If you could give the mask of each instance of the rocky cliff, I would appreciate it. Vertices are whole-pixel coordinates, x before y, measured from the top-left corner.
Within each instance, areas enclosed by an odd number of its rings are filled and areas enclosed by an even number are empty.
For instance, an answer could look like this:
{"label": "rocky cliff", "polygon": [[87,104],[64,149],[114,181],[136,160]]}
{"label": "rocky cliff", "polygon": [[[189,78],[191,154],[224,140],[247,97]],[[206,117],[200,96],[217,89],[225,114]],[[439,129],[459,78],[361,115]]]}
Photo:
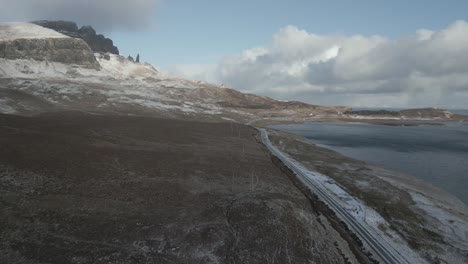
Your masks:
{"label": "rocky cliff", "polygon": [[55,39],[20,39],[0,42],[0,58],[11,60],[20,59],[33,59],[39,61],[50,61],[71,64],[75,64],[91,68],[99,68],[99,65],[95,58],[93,53],[83,40],[71,38]]}
{"label": "rocky cliff", "polygon": [[79,29],[76,23],[68,21],[52,21],[42,20],[31,22],[33,23],[56,31],[73,38],[79,38],[84,40],[94,52],[101,52],[106,53],[119,54],[118,48],[114,45],[112,40],[106,37],[101,34],[97,34],[93,27],[89,26],[83,26]]}
{"label": "rocky cliff", "polygon": [[[95,57],[93,52],[83,40],[68,37],[49,30],[36,25],[25,23],[10,23],[1,25],[0,30],[2,36],[0,39],[0,58],[10,60],[25,59],[30,60],[54,62],[79,65],[88,68],[99,69],[100,67]],[[41,31],[41,34],[29,34],[29,32],[37,33]]]}

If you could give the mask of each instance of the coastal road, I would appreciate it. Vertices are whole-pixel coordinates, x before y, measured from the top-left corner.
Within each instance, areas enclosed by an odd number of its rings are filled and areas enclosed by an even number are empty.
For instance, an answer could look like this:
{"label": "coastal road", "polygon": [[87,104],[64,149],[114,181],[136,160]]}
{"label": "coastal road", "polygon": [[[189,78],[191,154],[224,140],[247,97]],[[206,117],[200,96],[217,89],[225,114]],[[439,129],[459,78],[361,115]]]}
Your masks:
{"label": "coastal road", "polygon": [[262,141],[272,154],[278,158],[297,175],[298,179],[315,193],[321,201],[325,202],[336,214],[360,239],[363,243],[365,248],[371,253],[373,258],[379,261],[379,263],[411,263],[401,254],[373,228],[371,227],[362,220],[355,217],[344,208],[343,207],[337,197],[327,189],[319,182],[308,176],[306,169],[299,165],[273,145],[269,139],[267,131],[264,129],[259,129],[261,133],[261,137]]}

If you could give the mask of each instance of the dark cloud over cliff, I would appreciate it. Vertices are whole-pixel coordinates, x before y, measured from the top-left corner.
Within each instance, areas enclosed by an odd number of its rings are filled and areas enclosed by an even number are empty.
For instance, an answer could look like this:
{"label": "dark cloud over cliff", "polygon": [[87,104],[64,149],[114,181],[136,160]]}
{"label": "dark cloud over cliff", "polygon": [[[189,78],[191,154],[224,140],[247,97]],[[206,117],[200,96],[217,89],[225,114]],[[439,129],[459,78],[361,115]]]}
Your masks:
{"label": "dark cloud over cliff", "polygon": [[4,21],[19,21],[40,20],[44,19],[51,20],[68,20],[77,22],[79,24],[91,25],[100,31],[110,31],[117,28],[120,30],[130,30],[141,29],[149,26],[155,14],[158,0],[134,0],[130,1],[126,0],[0,0],[0,18]]}

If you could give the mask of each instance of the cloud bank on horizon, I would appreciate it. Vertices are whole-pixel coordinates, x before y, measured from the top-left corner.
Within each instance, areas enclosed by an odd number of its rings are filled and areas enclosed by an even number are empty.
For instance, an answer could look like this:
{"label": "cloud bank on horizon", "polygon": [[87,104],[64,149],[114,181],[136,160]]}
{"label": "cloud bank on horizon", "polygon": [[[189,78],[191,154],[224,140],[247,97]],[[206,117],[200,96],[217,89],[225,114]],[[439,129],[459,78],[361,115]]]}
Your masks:
{"label": "cloud bank on horizon", "polygon": [[321,104],[340,104],[373,107],[412,107],[435,106],[468,108],[468,23],[464,21],[456,21],[445,29],[437,31],[422,29],[411,35],[394,40],[379,36],[362,36],[316,35],[291,25],[283,28],[273,36],[270,46],[248,49],[239,54],[226,56],[216,65],[177,65],[169,67],[169,71],[189,78],[224,84],[246,92],[269,96],[280,99],[298,100]]}
{"label": "cloud bank on horizon", "polygon": [[110,31],[117,29],[133,30],[149,26],[155,14],[158,0],[134,0],[130,1],[124,0],[30,0],[0,0],[0,18],[5,21],[24,21],[41,20],[45,19],[50,20],[63,20],[74,21],[81,25],[91,25],[100,31]]}

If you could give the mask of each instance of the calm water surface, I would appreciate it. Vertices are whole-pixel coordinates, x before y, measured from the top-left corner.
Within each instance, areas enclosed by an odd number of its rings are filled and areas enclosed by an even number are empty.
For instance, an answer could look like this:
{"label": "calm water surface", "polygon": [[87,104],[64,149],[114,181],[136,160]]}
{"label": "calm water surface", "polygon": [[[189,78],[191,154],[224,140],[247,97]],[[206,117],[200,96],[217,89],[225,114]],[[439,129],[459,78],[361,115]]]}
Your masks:
{"label": "calm water surface", "polygon": [[395,170],[401,171],[418,177],[450,192],[468,204],[468,123],[457,123],[454,122],[439,126],[396,127],[355,123],[312,123],[300,125],[285,125],[271,126],[274,128],[289,131],[303,136],[315,143],[336,151],[347,156]]}

